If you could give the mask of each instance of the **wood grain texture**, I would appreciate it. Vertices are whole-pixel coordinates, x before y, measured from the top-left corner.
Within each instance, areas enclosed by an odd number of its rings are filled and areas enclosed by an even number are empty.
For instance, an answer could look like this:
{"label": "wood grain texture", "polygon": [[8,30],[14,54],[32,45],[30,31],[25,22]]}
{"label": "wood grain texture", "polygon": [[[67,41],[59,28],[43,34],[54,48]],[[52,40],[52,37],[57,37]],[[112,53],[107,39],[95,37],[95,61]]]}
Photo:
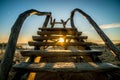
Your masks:
{"label": "wood grain texture", "polygon": [[37,34],[40,35],[54,35],[52,34],[57,35],[81,35],[82,33],[83,32],[78,32],[66,31],[44,31],[40,32],[42,31],[37,31]]}
{"label": "wood grain texture", "polygon": [[28,10],[20,14],[17,19],[13,26],[12,25],[11,31],[8,42],[5,53],[4,52],[4,56],[1,62],[0,69],[0,80],[7,80],[10,69],[11,69],[13,60],[16,47],[16,44],[18,39],[19,33],[24,22],[27,17],[34,14],[37,15],[41,16],[44,15],[50,15],[50,13],[48,12],[42,12],[32,9],[30,10]]}
{"label": "wood grain texture", "polygon": [[16,70],[25,70],[33,72],[79,72],[77,73],[84,72],[104,72],[109,71],[107,72],[112,71],[116,71],[120,70],[120,67],[113,65],[109,63],[95,63],[91,62],[85,63],[79,63],[67,62],[63,62],[49,63],[30,63],[22,62],[22,63],[14,65],[13,68]]}
{"label": "wood grain texture", "polygon": [[39,30],[43,30],[50,31],[77,31],[77,27],[76,29],[74,28],[39,28]]}
{"label": "wood grain texture", "polygon": [[82,56],[94,54],[95,55],[101,55],[102,53],[102,51],[96,50],[79,50],[75,51],[69,50],[23,50],[25,51],[21,51],[22,56],[36,56],[49,57],[56,57],[65,56],[63,57],[67,56],[65,57],[74,56]]}
{"label": "wood grain texture", "polygon": [[34,41],[30,41],[27,43],[31,46],[79,46],[88,45],[92,45],[92,43],[90,42],[71,42],[69,43],[65,42],[67,43],[55,42],[46,42]]}
{"label": "wood grain texture", "polygon": [[69,39],[87,39],[89,37],[85,36],[64,36],[60,35],[62,36],[58,35],[54,35],[56,36],[32,36],[33,40],[38,41],[43,40],[47,40],[58,39],[62,37],[62,38]]}
{"label": "wood grain texture", "polygon": [[102,30],[91,17],[80,9],[77,8],[75,9],[71,12],[70,21],[71,21],[71,25],[73,28],[77,28],[76,27],[74,23],[74,16],[75,12],[78,12],[84,16],[93,27],[97,32],[102,39],[105,43],[105,45],[106,45],[115,53],[116,57],[120,60],[120,51],[113,43],[109,38]]}

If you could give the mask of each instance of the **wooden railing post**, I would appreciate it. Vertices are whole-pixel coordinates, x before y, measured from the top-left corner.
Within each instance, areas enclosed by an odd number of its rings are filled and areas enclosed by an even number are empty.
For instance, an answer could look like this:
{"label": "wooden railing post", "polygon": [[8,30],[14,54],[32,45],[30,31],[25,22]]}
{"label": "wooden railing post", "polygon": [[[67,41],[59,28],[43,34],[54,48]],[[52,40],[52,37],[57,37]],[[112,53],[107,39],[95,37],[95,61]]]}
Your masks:
{"label": "wooden railing post", "polygon": [[19,15],[19,16],[13,26],[11,30],[10,36],[8,42],[4,55],[0,65],[0,80],[7,80],[10,69],[11,69],[14,56],[16,47],[16,44],[18,39],[19,33],[24,22],[27,17],[34,14],[37,15],[41,15],[39,16],[44,15],[50,15],[50,12],[40,12],[36,10],[32,9],[27,11],[26,11]]}
{"label": "wooden railing post", "polygon": [[120,60],[120,51],[112,42],[107,36],[100,28],[90,16],[81,10],[77,8],[75,9],[71,12],[70,20],[71,18],[71,25],[74,29],[75,27],[73,18],[76,11],[77,11],[83,15],[85,18],[86,16],[86,18],[89,22],[94,28],[100,36],[107,46],[115,53],[116,57]]}
{"label": "wooden railing post", "polygon": [[[43,25],[42,28],[46,28],[50,19],[51,15],[47,15]],[[51,14],[51,13],[50,12],[50,14]]]}

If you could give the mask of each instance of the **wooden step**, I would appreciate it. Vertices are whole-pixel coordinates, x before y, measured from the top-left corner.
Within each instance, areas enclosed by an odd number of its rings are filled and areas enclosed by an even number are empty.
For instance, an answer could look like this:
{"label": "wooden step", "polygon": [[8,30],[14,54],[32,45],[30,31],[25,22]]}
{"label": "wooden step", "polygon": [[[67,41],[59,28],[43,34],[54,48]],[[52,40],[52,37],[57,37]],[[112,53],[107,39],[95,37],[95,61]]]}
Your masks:
{"label": "wooden step", "polygon": [[83,33],[81,32],[75,32],[67,31],[69,32],[63,31],[37,31],[37,34],[40,35],[81,35]]}
{"label": "wooden step", "polygon": [[63,36],[59,36],[55,35],[57,36],[32,36],[33,40],[37,41],[44,40],[49,40],[62,38],[69,39],[87,39],[89,37],[85,36],[65,36],[67,37]]}
{"label": "wooden step", "polygon": [[71,31],[77,31],[77,29],[75,28],[39,28],[39,30],[45,31],[43,30],[50,31],[68,31],[66,32]]}
{"label": "wooden step", "polygon": [[113,72],[118,71],[120,70],[120,67],[119,67],[115,65],[113,65],[109,63],[96,63],[92,62],[84,63],[79,63],[67,62],[63,62],[49,63],[43,63],[45,62],[41,63],[31,63],[24,62],[17,64],[13,66],[13,69],[16,70],[22,71],[22,70],[30,72],[78,72],[76,73],[80,72],[78,73],[85,72],[111,72],[109,71]]}
{"label": "wooden step", "polygon": [[101,55],[102,53],[102,51],[94,50],[75,50],[77,51],[73,50],[75,51],[69,50],[23,50],[25,51],[21,51],[22,56],[36,56],[49,57],[56,57],[63,56],[61,57],[75,56],[82,56],[94,54],[97,55]]}
{"label": "wooden step", "polygon": [[60,42],[46,42],[34,41],[30,41],[27,43],[31,46],[79,46],[90,45],[88,46],[92,45],[91,42],[72,42],[69,43],[65,42],[67,43],[62,42],[64,43]]}

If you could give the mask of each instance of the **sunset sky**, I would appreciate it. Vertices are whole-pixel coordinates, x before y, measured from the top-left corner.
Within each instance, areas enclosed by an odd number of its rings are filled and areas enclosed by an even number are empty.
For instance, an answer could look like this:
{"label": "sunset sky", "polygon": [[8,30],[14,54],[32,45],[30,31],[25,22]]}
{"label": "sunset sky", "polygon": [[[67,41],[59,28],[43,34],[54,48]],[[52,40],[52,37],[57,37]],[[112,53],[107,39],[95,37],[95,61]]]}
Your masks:
{"label": "sunset sky", "polygon": [[[27,10],[31,9],[35,9],[39,11],[53,12],[52,13],[53,18],[56,18],[57,21],[60,21],[61,19],[65,20],[69,18],[70,16],[70,12],[75,8],[79,8],[81,9],[91,16],[111,40],[116,41],[120,41],[120,0],[0,0],[0,43],[3,42],[7,42],[10,32],[12,26],[17,18],[19,14]],[[32,39],[32,36],[37,34],[37,31],[39,27],[41,27],[45,17],[46,16],[42,17],[33,15],[33,16],[28,17],[25,21],[21,30],[18,42],[25,43]],[[84,36],[85,35],[88,36],[88,40],[93,41],[100,41],[101,39],[92,27],[86,20],[86,19],[77,13],[75,15],[74,21],[75,19],[75,24],[79,31],[82,31]],[[70,24],[67,24],[67,26],[70,26]],[[62,25],[57,25],[60,26]]]}

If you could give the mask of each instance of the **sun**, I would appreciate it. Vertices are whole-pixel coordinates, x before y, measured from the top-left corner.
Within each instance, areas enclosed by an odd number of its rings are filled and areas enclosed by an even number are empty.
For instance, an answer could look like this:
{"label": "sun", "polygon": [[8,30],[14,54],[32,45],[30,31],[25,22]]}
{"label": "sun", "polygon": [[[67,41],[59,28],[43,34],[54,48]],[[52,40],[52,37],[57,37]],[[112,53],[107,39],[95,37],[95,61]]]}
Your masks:
{"label": "sun", "polygon": [[64,42],[64,39],[63,38],[59,38],[59,41],[57,42]]}

